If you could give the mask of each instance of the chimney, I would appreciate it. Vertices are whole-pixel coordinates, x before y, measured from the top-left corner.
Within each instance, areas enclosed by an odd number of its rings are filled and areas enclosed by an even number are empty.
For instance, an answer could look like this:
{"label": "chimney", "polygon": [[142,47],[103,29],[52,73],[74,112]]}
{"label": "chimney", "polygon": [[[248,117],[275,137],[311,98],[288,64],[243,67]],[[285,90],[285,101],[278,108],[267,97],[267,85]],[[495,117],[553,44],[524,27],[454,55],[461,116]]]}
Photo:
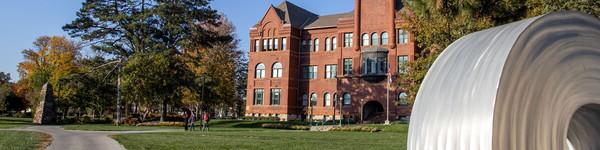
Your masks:
{"label": "chimney", "polygon": [[390,40],[389,41],[390,49],[396,48],[396,35],[395,22],[396,12],[395,8],[396,4],[396,0],[389,0],[388,10],[389,10],[390,15],[389,20],[391,23],[389,29],[390,36],[389,37]]}
{"label": "chimney", "polygon": [[361,30],[360,32],[361,21],[360,17],[361,11],[361,0],[355,0],[354,19],[354,26],[353,43],[353,47],[355,51],[358,51],[360,48],[360,36]]}

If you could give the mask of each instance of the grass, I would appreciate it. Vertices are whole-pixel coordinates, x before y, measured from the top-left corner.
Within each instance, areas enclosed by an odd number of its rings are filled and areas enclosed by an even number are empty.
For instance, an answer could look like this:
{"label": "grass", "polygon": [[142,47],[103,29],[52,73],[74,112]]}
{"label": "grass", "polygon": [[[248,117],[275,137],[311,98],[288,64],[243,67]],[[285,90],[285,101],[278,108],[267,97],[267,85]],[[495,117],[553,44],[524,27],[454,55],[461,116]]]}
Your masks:
{"label": "grass", "polygon": [[112,136],[128,149],[132,150],[155,149],[161,150],[180,149],[362,149],[406,149],[406,133],[386,132],[375,133],[353,132],[319,132],[301,131],[279,130],[255,130],[237,131],[218,130],[209,132],[182,132],[160,133],[132,134],[118,135]]}
{"label": "grass", "polygon": [[20,118],[4,117],[0,117],[0,129],[12,128],[21,127],[29,125],[32,125],[32,119],[30,118]]}
{"label": "grass", "polygon": [[116,135],[112,136],[128,149],[133,150],[156,149],[160,150],[181,149],[362,149],[406,149],[407,131],[409,125],[403,124],[397,124],[389,126],[379,125],[366,125],[381,128],[382,132],[375,133],[355,132],[318,132],[287,130],[268,129],[256,128],[239,128],[239,126],[246,127],[252,127],[261,122],[269,122],[267,121],[253,121],[255,122],[232,120],[224,121],[217,121],[213,125],[210,132],[181,132],[159,133],[130,134]]}
{"label": "grass", "polygon": [[[122,144],[128,149],[133,150],[155,149],[160,150],[183,149],[362,149],[406,149],[408,125],[404,124],[384,125],[364,125],[382,129],[382,132],[373,133],[361,132],[316,132],[292,130],[266,129],[260,127],[265,123],[278,123],[275,121],[270,121],[222,120],[214,120],[210,122],[211,132],[202,132],[198,131],[190,132],[174,132],[131,134],[112,135],[112,137]],[[116,126],[109,124],[84,124],[80,125],[64,125],[65,129],[72,130],[120,131],[141,130],[176,129],[183,129],[183,127],[151,126]],[[297,122],[288,122],[291,124],[302,124]]]}
{"label": "grass", "polygon": [[48,140],[43,140],[51,138],[47,135],[42,133],[35,132],[15,131],[0,131],[0,144],[0,148],[2,149],[19,150],[23,150],[40,149],[46,146],[44,146]]}
{"label": "grass", "polygon": [[[46,134],[36,132],[18,131],[0,131],[0,149],[21,150],[40,149],[45,147],[49,142],[50,136]],[[0,129],[4,129],[22,127],[32,125],[32,121],[31,118],[18,118],[4,117],[0,117]]]}
{"label": "grass", "polygon": [[[150,130],[169,129],[183,129],[183,127],[169,126],[129,126],[125,125],[117,126],[110,124],[74,124],[70,125],[63,125],[64,129],[69,130],[79,130],[102,131],[146,131]],[[214,120],[210,122],[210,127],[218,128],[260,128],[262,124],[267,123],[273,123],[277,121],[255,121],[233,120]],[[202,124],[198,121],[196,124],[198,126]],[[222,129],[227,130],[229,129]],[[236,130],[232,129],[230,130]]]}
{"label": "grass", "polygon": [[178,127],[158,126],[129,126],[125,125],[117,126],[110,124],[75,124],[71,125],[65,125],[63,126],[65,130],[78,130],[99,131],[146,131],[150,130],[169,129],[176,129],[181,128],[183,127]]}

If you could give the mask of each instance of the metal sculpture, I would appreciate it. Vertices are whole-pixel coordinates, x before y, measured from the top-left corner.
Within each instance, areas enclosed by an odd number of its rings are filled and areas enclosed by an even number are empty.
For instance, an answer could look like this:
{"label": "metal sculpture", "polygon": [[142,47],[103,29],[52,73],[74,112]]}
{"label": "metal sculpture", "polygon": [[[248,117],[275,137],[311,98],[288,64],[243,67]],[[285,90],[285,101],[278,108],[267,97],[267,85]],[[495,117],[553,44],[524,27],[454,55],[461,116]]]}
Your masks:
{"label": "metal sculpture", "polygon": [[588,150],[600,149],[600,74],[600,21],[592,16],[576,12],[556,12],[496,27],[467,35],[451,44],[436,60],[429,71],[422,84],[414,105],[409,130],[408,149],[413,150],[508,150],[543,150],[566,149]]}

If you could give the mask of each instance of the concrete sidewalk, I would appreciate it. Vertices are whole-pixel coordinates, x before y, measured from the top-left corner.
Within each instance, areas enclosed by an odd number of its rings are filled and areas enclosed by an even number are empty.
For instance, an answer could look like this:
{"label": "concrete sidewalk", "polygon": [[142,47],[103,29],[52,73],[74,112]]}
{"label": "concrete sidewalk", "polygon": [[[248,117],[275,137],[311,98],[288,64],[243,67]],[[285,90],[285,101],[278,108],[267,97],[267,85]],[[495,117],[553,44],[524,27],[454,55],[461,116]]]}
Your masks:
{"label": "concrete sidewalk", "polygon": [[50,144],[47,148],[47,150],[126,150],[123,146],[113,139],[109,137],[109,135],[120,134],[144,133],[161,132],[177,132],[177,130],[165,130],[143,131],[85,131],[69,130],[65,130],[60,126],[32,126],[24,128],[9,129],[7,130],[20,131],[29,131],[40,132],[48,134],[52,136],[52,140]]}

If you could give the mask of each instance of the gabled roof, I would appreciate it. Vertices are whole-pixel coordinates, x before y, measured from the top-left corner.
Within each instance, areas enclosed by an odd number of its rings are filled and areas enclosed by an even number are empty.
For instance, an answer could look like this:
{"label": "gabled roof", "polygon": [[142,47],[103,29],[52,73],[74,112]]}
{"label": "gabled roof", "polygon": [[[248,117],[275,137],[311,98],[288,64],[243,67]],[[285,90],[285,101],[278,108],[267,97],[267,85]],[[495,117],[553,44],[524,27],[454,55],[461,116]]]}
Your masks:
{"label": "gabled roof", "polygon": [[353,11],[351,12],[344,13],[338,14],[328,15],[322,16],[318,16],[318,18],[306,26],[305,25],[305,29],[315,28],[324,27],[333,27],[337,26],[337,23],[339,19],[344,18],[352,18],[354,13]]}
{"label": "gabled roof", "polygon": [[[272,5],[271,6],[276,12],[279,18],[286,24],[290,24],[292,27],[300,29],[326,28],[327,27],[336,27],[339,19],[344,18],[352,18],[354,11],[344,13],[329,15],[320,16],[296,5],[285,0],[276,7]],[[409,15],[413,14],[403,6],[402,0],[396,0],[395,6],[396,12],[396,16],[398,16],[402,13],[406,13]]]}
{"label": "gabled roof", "polygon": [[283,19],[285,23],[289,23],[293,27],[298,28],[302,28],[312,21],[313,21],[319,16],[315,14],[296,5],[287,1],[284,1],[279,5],[275,8],[278,9],[278,15]]}

